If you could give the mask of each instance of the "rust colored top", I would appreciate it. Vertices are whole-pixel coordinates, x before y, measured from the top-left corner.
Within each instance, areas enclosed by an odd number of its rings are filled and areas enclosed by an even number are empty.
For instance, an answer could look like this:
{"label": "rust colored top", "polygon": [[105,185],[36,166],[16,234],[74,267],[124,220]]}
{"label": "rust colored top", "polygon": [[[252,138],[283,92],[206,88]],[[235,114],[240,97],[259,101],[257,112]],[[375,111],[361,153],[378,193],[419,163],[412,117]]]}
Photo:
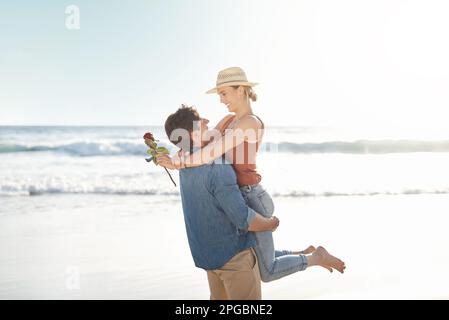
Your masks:
{"label": "rust colored top", "polygon": [[[240,187],[247,185],[252,185],[260,183],[262,176],[257,172],[256,163],[256,159],[257,153],[259,146],[259,142],[250,142],[244,141],[243,143],[236,147],[226,153],[226,157],[231,163],[233,167],[237,177],[237,182]],[[235,116],[232,116],[226,121],[220,130],[222,135],[224,135],[226,130],[235,118]],[[261,119],[256,116],[262,124],[262,130],[264,129],[264,125]]]}

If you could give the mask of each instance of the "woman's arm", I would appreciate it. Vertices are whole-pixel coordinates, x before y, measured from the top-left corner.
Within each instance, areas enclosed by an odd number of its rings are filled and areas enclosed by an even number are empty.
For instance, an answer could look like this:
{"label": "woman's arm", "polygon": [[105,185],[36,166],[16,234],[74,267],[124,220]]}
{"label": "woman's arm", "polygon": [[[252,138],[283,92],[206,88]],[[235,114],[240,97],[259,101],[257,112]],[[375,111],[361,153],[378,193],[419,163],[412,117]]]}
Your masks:
{"label": "woman's arm", "polygon": [[209,163],[209,162],[214,160],[246,141],[257,141],[259,138],[259,131],[261,124],[259,120],[251,116],[245,116],[238,121],[233,129],[227,130],[223,136],[213,141],[206,146],[183,158],[186,167],[194,167]]}
{"label": "woman's arm", "polygon": [[[173,158],[168,155],[157,155],[158,164],[166,168],[174,170],[175,169],[179,169],[183,167],[184,165],[185,159],[185,153],[181,150],[178,151],[178,152],[173,155]],[[233,116],[232,114],[228,114],[223,118],[219,121],[213,130],[217,133],[220,132],[221,134],[222,130],[222,129],[226,122],[230,120]]]}
{"label": "woman's arm", "polygon": [[158,155],[157,160],[160,165],[169,169],[180,169],[186,167],[193,167],[200,166],[216,159],[239,145],[245,141],[259,141],[259,130],[261,127],[260,121],[254,117],[250,116],[245,116],[238,121],[233,129],[226,130],[225,135],[213,141],[206,146],[186,156],[177,154],[172,158],[167,155]]}

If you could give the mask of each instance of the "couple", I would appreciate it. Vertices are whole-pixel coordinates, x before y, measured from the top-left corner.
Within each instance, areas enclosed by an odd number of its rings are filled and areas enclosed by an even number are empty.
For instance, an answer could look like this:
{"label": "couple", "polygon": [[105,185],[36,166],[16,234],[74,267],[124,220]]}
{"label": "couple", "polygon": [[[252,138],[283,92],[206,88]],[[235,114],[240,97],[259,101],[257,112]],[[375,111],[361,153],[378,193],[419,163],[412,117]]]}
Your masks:
{"label": "couple", "polygon": [[256,155],[262,140],[264,124],[252,111],[250,101],[256,101],[257,97],[252,87],[257,84],[248,81],[243,70],[237,67],[232,67],[219,72],[215,88],[206,93],[218,93],[221,101],[233,115],[229,115],[219,122],[214,130],[209,130],[207,119],[201,118],[195,108],[184,106],[168,117],[165,124],[165,130],[170,141],[182,149],[173,158],[162,154],[157,157],[158,164],[170,169],[179,169],[181,196],[185,222],[189,244],[195,265],[207,271],[211,299],[252,300],[261,299],[261,280],[267,282],[275,280],[312,266],[320,266],[332,272],[334,268],[343,274],[345,266],[341,260],[331,255],[322,247],[309,246],[305,251],[274,250],[272,233],[279,226],[279,220],[273,216],[274,207],[272,199],[260,184],[261,177],[256,168]]}

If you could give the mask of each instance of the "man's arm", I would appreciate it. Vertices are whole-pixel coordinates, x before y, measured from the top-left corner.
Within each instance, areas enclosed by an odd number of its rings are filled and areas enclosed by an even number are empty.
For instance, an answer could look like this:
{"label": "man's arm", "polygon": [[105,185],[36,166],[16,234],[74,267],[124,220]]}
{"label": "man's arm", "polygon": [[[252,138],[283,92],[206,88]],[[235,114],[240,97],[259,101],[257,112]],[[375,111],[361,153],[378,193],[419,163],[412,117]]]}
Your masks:
{"label": "man's arm", "polygon": [[269,219],[262,216],[249,207],[247,205],[237,184],[235,173],[230,165],[214,164],[211,170],[210,181],[210,186],[209,187],[213,195],[218,202],[221,208],[229,218],[233,224],[237,226],[240,229],[246,231],[274,231],[279,223],[278,219],[274,217]]}

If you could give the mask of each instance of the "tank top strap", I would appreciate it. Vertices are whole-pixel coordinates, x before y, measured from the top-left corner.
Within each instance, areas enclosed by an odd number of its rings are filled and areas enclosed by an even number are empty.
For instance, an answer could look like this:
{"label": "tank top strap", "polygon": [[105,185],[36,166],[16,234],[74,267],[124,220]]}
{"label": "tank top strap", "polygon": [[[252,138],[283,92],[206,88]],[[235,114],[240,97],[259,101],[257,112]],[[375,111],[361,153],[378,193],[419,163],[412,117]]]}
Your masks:
{"label": "tank top strap", "polygon": [[260,129],[264,129],[264,122],[260,119],[261,118],[256,115],[254,115],[261,123],[262,124],[262,128]]}
{"label": "tank top strap", "polygon": [[226,121],[222,127],[221,129],[221,133],[224,134],[224,132],[228,127],[233,120],[235,119],[235,115],[232,116],[228,119]]}
{"label": "tank top strap", "polygon": [[262,129],[261,135],[256,143],[256,145],[257,151],[259,148],[259,144],[261,140],[263,135],[264,135],[264,130],[265,130],[264,126],[264,122],[256,115],[254,115],[261,123],[262,124],[261,131]]}

